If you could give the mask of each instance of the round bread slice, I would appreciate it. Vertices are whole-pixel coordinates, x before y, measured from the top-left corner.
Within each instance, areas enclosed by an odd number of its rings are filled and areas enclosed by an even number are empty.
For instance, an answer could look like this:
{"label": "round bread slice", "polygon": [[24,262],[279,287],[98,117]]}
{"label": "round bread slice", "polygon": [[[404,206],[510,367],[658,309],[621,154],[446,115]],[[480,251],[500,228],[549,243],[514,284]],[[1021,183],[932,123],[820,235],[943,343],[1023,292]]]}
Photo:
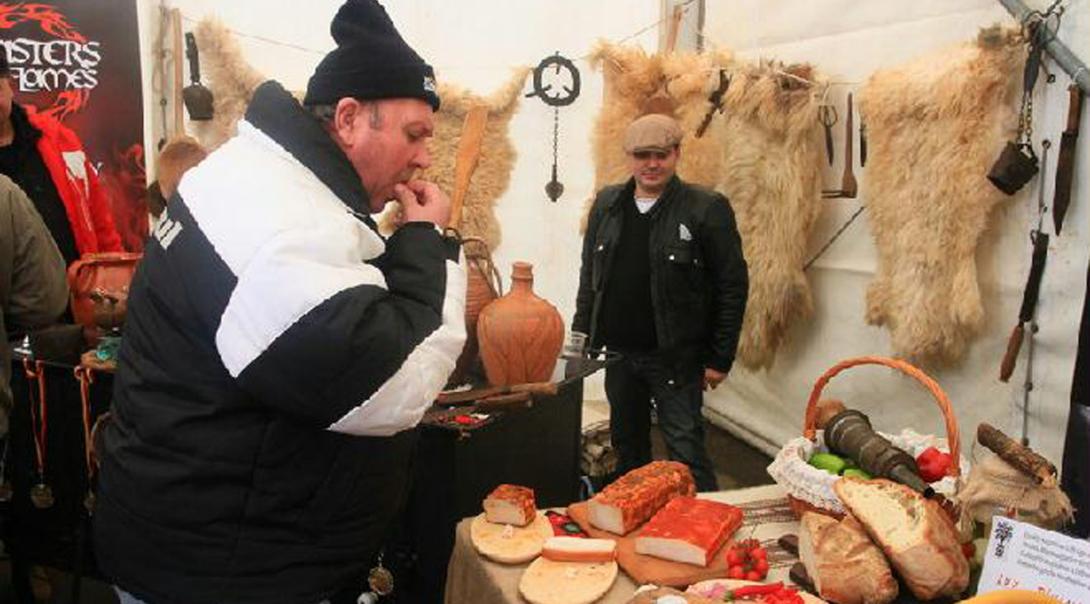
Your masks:
{"label": "round bread slice", "polygon": [[[711,593],[717,585],[723,585],[727,590],[731,590],[746,586],[763,584],[764,583],[743,580],[721,579],[713,579],[704,581],[691,585],[686,591],[689,593],[694,593],[704,595]],[[805,604],[828,604],[825,600],[797,588],[799,595]]]}
{"label": "round bread slice", "polygon": [[597,563],[577,562],[556,562],[542,557],[531,563],[524,572],[519,583],[520,594],[531,604],[591,604],[605,595],[611,588],[617,576],[618,567],[615,561]]}
{"label": "round bread slice", "polygon": [[541,513],[537,514],[532,522],[524,527],[489,522],[483,513],[471,520],[470,531],[471,542],[481,555],[494,561],[506,564],[519,564],[528,562],[539,556],[546,540],[554,534],[549,522]]}

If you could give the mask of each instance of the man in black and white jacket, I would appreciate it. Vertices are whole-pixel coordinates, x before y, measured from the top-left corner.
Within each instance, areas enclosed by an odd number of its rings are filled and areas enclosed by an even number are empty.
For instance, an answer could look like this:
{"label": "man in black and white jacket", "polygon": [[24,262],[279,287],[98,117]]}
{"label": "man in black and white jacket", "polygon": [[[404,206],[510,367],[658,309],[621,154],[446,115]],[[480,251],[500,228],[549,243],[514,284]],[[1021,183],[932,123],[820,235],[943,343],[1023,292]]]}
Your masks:
{"label": "man in black and white jacket", "polygon": [[[94,521],[99,566],[117,585],[123,602],[216,604],[252,602],[314,604],[365,586],[363,579],[405,491],[415,426],[447,379],[464,344],[465,277],[456,242],[440,234],[449,217],[449,200],[435,185],[412,178],[431,163],[426,145],[438,104],[432,70],[401,38],[383,9],[373,0],[348,0],[330,27],[338,46],[321,63],[309,83],[304,108],[274,81],[258,88],[236,136],[185,175],[155,231],[132,285],[114,392],[113,420],[102,434],[100,491]],[[405,224],[388,240],[381,239],[368,215],[394,196],[401,202]]]}

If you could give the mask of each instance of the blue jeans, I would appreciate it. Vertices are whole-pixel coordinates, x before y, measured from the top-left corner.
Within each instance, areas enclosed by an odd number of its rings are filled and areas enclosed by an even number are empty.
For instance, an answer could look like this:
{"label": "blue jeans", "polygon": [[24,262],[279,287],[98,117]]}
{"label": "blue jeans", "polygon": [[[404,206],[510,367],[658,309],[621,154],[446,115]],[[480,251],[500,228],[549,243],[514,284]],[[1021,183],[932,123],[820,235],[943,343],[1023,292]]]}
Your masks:
{"label": "blue jeans", "polygon": [[622,359],[606,367],[605,388],[610,407],[610,427],[612,444],[618,455],[618,472],[623,473],[651,462],[650,418],[651,402],[654,398],[658,422],[666,444],[669,458],[689,465],[698,491],[716,491],[718,487],[712,465],[707,455],[704,440],[704,421],[701,411],[703,400],[703,366],[693,358],[656,351],[644,352],[622,352]]}

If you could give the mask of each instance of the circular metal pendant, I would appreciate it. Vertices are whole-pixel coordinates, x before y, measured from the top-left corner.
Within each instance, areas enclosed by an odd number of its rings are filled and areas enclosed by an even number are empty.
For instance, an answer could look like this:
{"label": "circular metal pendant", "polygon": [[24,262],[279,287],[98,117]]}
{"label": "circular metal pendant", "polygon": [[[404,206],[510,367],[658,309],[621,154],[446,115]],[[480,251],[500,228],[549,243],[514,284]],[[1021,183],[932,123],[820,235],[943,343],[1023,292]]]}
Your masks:
{"label": "circular metal pendant", "polygon": [[558,181],[554,179],[547,183],[545,189],[546,193],[550,200],[557,201],[561,196],[563,194],[564,188],[563,184]]}
{"label": "circular metal pendant", "polygon": [[3,482],[0,482],[0,502],[6,502],[11,501],[13,494],[13,490],[11,485],[8,481],[4,480]]}
{"label": "circular metal pendant", "polygon": [[55,501],[51,487],[44,483],[38,483],[31,488],[30,493],[30,498],[34,506],[39,509],[47,509],[53,506]]}
{"label": "circular metal pendant", "polygon": [[83,501],[83,505],[88,515],[89,516],[93,515],[96,499],[95,495],[92,491],[88,491]]}
{"label": "circular metal pendant", "polygon": [[377,594],[384,597],[390,594],[394,591],[394,578],[392,572],[380,565],[370,570],[368,578],[368,586]]}
{"label": "circular metal pendant", "polygon": [[[526,96],[537,96],[548,105],[555,107],[570,105],[579,96],[581,88],[581,79],[579,70],[571,60],[557,53],[544,59],[534,68],[532,81],[534,91]],[[549,67],[553,68],[550,74]]]}

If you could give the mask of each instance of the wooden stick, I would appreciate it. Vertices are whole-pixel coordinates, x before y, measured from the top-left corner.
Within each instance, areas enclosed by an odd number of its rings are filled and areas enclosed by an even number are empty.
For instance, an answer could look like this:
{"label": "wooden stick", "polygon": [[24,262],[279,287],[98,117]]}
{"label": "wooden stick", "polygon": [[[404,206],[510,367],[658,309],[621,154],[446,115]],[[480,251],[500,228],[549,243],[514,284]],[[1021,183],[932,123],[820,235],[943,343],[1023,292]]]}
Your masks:
{"label": "wooden stick", "polygon": [[682,5],[676,5],[673,9],[672,17],[665,47],[664,53],[672,53],[675,49],[683,13]]}
{"label": "wooden stick", "polygon": [[978,442],[992,451],[999,457],[1019,470],[1034,478],[1037,483],[1048,488],[1056,485],[1056,468],[1052,463],[1031,449],[1012,439],[999,430],[987,423],[982,423],[978,426],[977,435]]}
{"label": "wooden stick", "polygon": [[1024,338],[1024,327],[1021,322],[1013,329],[1009,338],[1005,354],[1001,362],[999,380],[1007,384],[1014,371],[1018,356],[1022,346]]}
{"label": "wooden stick", "polygon": [[163,136],[168,140],[173,137],[179,136],[185,133],[182,92],[183,86],[183,63],[182,36],[182,17],[179,9],[175,8],[170,11],[172,45],[173,80],[171,93],[173,101],[174,131],[171,136]]}
{"label": "wooden stick", "polygon": [[488,107],[484,105],[476,105],[468,110],[463,125],[455,162],[454,175],[454,186],[451,202],[451,215],[449,223],[452,228],[457,228],[460,223],[462,210],[471,179],[479,161],[484,133],[487,125]]}
{"label": "wooden stick", "polygon": [[557,394],[558,388],[557,383],[545,382],[535,382],[505,386],[499,386],[482,388],[459,392],[441,393],[437,398],[436,403],[440,405],[449,405],[476,401],[487,398],[515,393],[528,393],[549,396]]}

